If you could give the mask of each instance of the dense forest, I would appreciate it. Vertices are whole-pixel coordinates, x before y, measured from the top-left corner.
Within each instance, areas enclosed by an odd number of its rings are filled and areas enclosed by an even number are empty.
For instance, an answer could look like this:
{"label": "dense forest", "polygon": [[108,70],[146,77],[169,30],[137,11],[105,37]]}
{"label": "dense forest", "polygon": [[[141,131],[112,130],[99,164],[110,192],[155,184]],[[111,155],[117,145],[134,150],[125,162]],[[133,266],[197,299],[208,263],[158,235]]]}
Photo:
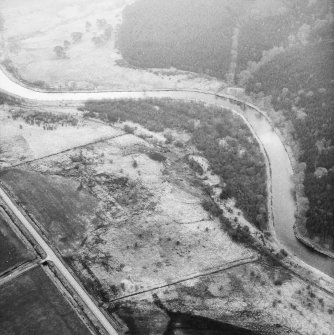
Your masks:
{"label": "dense forest", "polygon": [[[121,100],[89,101],[85,103],[86,116],[97,117],[105,121],[113,123],[119,120],[124,121],[129,120],[142,125],[152,131],[160,132],[167,128],[185,131],[192,135],[191,141],[209,162],[213,172],[220,176],[221,182],[226,184],[221,197],[235,197],[237,207],[243,210],[246,218],[258,227],[265,227],[267,220],[267,206],[266,173],[264,159],[248,127],[241,119],[230,112],[217,107],[208,107],[198,103],[188,103],[180,101],[173,101],[168,99],[146,100]],[[179,146],[178,141],[174,145]]]}
{"label": "dense forest", "polygon": [[229,67],[230,59],[231,40],[235,19],[226,7],[221,5],[221,0],[168,0],[140,0],[125,9],[123,15],[124,21],[120,28],[118,39],[118,45],[124,59],[133,65],[141,67],[164,68],[174,67],[180,69],[203,73],[223,78]]}

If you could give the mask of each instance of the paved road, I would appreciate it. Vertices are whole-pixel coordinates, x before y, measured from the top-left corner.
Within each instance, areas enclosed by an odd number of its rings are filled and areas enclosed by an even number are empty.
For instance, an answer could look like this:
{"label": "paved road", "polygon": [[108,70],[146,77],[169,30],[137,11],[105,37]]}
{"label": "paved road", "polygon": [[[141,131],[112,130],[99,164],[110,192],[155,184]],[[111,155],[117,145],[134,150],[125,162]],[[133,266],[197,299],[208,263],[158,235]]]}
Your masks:
{"label": "paved road", "polygon": [[117,331],[113,327],[105,316],[82,287],[79,284],[62,262],[36,230],[15,205],[4,191],[4,190],[0,188],[0,196],[6,204],[13,212],[45,252],[47,256],[45,260],[52,261],[68,282],[88,307],[95,316],[100,322],[110,335],[118,335]]}

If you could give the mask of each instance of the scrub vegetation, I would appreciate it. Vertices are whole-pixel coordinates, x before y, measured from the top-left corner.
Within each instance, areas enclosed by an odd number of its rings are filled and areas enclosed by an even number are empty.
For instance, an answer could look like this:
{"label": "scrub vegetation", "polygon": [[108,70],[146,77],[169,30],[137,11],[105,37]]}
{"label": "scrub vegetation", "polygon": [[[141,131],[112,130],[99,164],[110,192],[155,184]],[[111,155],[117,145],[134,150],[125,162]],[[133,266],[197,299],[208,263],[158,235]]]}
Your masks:
{"label": "scrub vegetation", "polygon": [[190,144],[195,146],[209,162],[213,173],[219,176],[224,189],[221,195],[221,199],[233,197],[236,199],[236,206],[242,210],[248,220],[259,228],[265,228],[267,220],[266,195],[266,176],[264,160],[252,135],[246,124],[239,117],[234,115],[228,110],[196,103],[177,102],[168,100],[156,100],[136,101],[132,100],[124,101],[90,101],[86,103],[84,109],[88,111],[86,115],[100,118],[105,121],[113,123],[118,120],[125,121],[132,121],[141,125],[154,132],[163,132],[166,128],[189,132],[191,136]]}

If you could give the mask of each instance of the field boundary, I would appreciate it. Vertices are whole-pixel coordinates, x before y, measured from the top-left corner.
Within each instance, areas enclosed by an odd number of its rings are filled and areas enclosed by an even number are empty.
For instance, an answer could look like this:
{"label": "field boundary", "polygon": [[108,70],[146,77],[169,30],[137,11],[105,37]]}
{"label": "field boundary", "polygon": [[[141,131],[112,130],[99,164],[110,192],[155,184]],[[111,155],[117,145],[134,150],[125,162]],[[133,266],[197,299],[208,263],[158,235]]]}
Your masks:
{"label": "field boundary", "polygon": [[129,134],[125,132],[123,134],[107,137],[102,138],[88,143],[62,150],[58,152],[47,155],[30,160],[29,160],[22,162],[0,169],[0,173],[6,171],[28,164],[44,159],[59,155],[70,151],[86,147],[90,145],[92,145],[104,142],[127,135]]}
{"label": "field boundary", "polygon": [[158,285],[130,294],[115,298],[110,300],[110,304],[111,303],[131,297],[142,294],[159,289],[176,285],[180,283],[214,274],[228,270],[232,268],[251,263],[255,262],[259,260],[259,256],[254,255],[241,259],[235,260],[216,267],[207,269],[201,272],[191,274],[186,277],[179,278],[172,282]]}

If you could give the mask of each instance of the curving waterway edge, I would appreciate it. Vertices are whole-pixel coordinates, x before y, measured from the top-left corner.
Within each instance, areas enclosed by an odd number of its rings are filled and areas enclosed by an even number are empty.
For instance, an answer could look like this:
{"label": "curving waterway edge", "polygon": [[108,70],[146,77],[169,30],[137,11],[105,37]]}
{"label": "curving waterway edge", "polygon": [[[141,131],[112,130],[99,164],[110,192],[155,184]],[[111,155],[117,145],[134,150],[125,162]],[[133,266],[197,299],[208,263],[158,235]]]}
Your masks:
{"label": "curving waterway edge", "polygon": [[[0,90],[10,95],[25,99],[39,102],[56,101],[62,102],[71,101],[85,101],[91,99],[97,100],[131,98],[135,99],[150,98],[166,98],[204,102],[231,109],[243,118],[255,136],[266,158],[269,179],[268,188],[268,205],[269,213],[276,237],[280,245],[290,253],[306,264],[334,278],[334,263],[333,259],[314,251],[300,242],[295,236],[294,230],[296,205],[293,196],[294,185],[292,181],[293,171],[288,153],[278,134],[274,130],[264,113],[254,105],[239,100],[232,96],[197,90],[185,90],[159,89],[148,91],[107,91],[87,92],[83,91],[77,92],[48,92],[35,90],[24,86],[12,80],[0,69]],[[236,105],[241,103],[248,107],[244,110]]]}

